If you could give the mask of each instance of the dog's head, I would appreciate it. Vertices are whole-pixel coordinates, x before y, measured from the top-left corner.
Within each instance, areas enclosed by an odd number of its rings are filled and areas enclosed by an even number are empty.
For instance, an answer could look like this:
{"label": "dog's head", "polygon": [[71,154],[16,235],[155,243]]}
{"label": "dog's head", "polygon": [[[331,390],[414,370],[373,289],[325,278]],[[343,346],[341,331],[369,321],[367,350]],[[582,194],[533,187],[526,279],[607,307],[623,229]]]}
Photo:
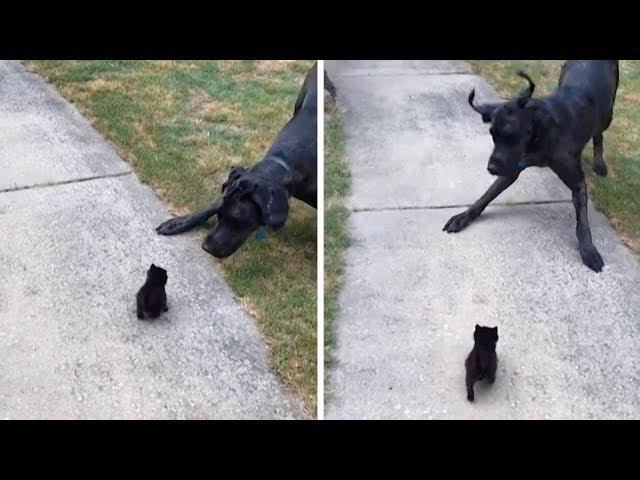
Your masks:
{"label": "dog's head", "polygon": [[475,89],[470,92],[468,101],[472,108],[482,115],[483,123],[491,123],[490,132],[494,142],[494,150],[490,157],[487,168],[492,175],[508,176],[512,175],[523,168],[523,162],[529,147],[534,139],[535,115],[535,108],[531,108],[531,97],[535,88],[533,81],[522,71],[517,74],[529,82],[529,86],[520,93],[517,98],[502,103],[478,105],[473,104]]}
{"label": "dog's head", "polygon": [[153,264],[152,264],[148,270],[147,275],[150,281],[154,284],[161,285],[166,285],[168,277],[166,270]]}
{"label": "dog's head", "polygon": [[489,327],[481,326],[476,324],[474,335],[475,344],[485,347],[494,349],[499,337],[498,336],[498,327]]}
{"label": "dog's head", "polygon": [[214,256],[220,258],[226,257],[234,253],[258,227],[263,225],[275,230],[281,229],[286,221],[289,209],[287,191],[283,188],[270,182],[266,179],[248,171],[241,167],[237,166],[232,168],[229,178],[222,186],[223,196],[218,202],[216,212],[218,221],[214,228],[208,233],[202,245],[203,249]]}

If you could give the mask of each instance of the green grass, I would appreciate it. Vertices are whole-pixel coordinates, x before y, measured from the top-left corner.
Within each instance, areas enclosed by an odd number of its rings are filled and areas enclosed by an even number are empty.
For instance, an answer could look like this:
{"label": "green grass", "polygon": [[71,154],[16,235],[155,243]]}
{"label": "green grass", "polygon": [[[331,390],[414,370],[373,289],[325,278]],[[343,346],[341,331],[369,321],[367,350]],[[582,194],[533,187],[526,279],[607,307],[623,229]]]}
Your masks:
{"label": "green grass", "polygon": [[325,372],[328,374],[333,355],[334,337],[334,320],[338,310],[338,296],[341,288],[344,271],[344,252],[351,242],[347,229],[348,211],[344,205],[344,198],[348,192],[350,184],[350,173],[345,154],[345,142],[341,117],[338,109],[327,104],[325,108],[325,271],[324,329],[325,333]]}
{"label": "green grass", "polygon": [[[620,233],[623,240],[631,249],[640,255],[640,61],[620,61],[620,83],[616,99],[613,121],[604,135],[604,152],[608,167],[608,176],[604,178],[596,176],[591,169],[593,154],[591,143],[584,150],[584,168],[588,179],[590,196],[598,208],[609,217],[613,225]],[[472,69],[490,82],[502,97],[512,97],[527,84],[516,75],[517,70],[523,70],[530,75],[536,84],[535,96],[549,95],[556,87],[563,61],[471,61]]]}
{"label": "green grass", "polygon": [[[141,180],[151,185],[170,206],[174,213],[181,214],[205,206],[220,195],[221,186],[233,165],[251,166],[260,159],[291,115],[298,93],[311,61],[31,61],[25,63],[29,69],[42,75],[79,109],[133,167]],[[285,228],[279,232],[269,232],[266,242],[257,242],[253,235],[236,254],[225,260],[214,260],[221,266],[227,280],[245,308],[254,315],[270,348],[274,371],[304,400],[309,413],[316,410],[316,211],[293,199],[291,212]]]}

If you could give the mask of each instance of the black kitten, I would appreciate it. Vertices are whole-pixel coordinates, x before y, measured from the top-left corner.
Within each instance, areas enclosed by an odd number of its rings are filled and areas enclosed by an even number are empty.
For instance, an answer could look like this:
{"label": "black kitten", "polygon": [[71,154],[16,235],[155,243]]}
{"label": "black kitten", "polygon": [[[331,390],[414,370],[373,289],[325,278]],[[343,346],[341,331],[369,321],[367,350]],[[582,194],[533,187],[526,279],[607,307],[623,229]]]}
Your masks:
{"label": "black kitten", "polygon": [[474,402],[474,392],[473,387],[476,381],[486,379],[490,384],[494,384],[497,365],[497,356],[495,350],[498,339],[498,331],[497,327],[487,327],[476,325],[474,335],[475,345],[465,361],[466,375],[467,399]]}
{"label": "black kitten", "polygon": [[138,292],[136,297],[137,301],[137,315],[138,319],[144,319],[145,315],[151,318],[156,318],[160,315],[162,311],[168,311],[165,288],[167,281],[167,271],[152,264],[147,273],[147,280]]}

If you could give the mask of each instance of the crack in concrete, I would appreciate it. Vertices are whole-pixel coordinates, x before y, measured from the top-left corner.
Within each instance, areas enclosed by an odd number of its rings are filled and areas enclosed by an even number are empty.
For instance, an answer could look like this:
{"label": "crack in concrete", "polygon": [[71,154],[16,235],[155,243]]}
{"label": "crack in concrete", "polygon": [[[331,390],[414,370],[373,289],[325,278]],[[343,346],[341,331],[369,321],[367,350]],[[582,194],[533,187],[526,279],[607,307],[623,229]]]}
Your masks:
{"label": "crack in concrete", "polygon": [[0,193],[4,193],[27,190],[65,185],[74,183],[78,183],[105,178],[110,178],[119,177],[132,174],[132,171],[127,171],[125,172],[120,172],[116,173],[93,176],[61,181],[46,183],[23,186],[18,186],[4,189],[0,189]]}

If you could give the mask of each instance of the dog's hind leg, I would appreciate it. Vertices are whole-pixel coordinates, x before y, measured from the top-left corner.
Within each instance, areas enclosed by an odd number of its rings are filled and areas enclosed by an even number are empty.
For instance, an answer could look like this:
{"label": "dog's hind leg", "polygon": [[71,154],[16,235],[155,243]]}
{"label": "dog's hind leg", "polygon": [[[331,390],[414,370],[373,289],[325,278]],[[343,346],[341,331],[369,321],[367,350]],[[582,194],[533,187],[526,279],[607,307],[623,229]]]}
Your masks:
{"label": "dog's hind leg", "polygon": [[172,235],[185,232],[205,223],[208,219],[216,213],[220,207],[220,203],[216,202],[208,207],[193,214],[179,217],[173,218],[164,222],[156,228],[156,232],[161,235]]}
{"label": "dog's hind leg", "polygon": [[593,147],[594,157],[593,170],[597,175],[602,176],[607,176],[607,166],[603,154],[603,137],[602,132],[593,137]]}
{"label": "dog's hind leg", "polygon": [[451,217],[442,230],[450,233],[459,232],[465,228],[482,213],[487,206],[492,201],[515,182],[519,175],[519,171],[512,176],[507,177],[501,176],[492,184],[485,194],[463,213]]}

